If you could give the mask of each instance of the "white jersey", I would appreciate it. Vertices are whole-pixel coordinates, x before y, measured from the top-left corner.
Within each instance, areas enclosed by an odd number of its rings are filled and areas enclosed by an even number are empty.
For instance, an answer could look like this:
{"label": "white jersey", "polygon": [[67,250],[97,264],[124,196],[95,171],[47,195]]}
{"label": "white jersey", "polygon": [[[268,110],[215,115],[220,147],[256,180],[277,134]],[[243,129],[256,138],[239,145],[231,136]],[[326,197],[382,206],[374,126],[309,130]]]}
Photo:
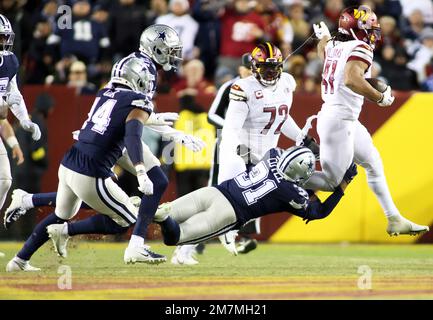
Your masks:
{"label": "white jersey", "polygon": [[198,32],[199,25],[189,14],[185,14],[181,16],[177,16],[171,13],[158,17],[155,22],[158,24],[164,24],[169,26],[176,30],[179,35],[181,41],[183,45],[183,49],[182,52],[183,58],[188,60],[194,58],[193,53],[194,43],[196,36]]}
{"label": "white jersey", "polygon": [[365,78],[371,77],[371,66],[373,59],[373,51],[371,47],[364,42],[358,40],[354,40],[345,42],[334,41],[330,40],[325,47],[325,57],[322,76],[321,92],[322,98],[324,102],[322,106],[322,112],[331,113],[339,118],[355,120],[358,119],[364,101],[364,97],[354,92],[344,85],[344,77],[346,62],[353,60],[359,60],[364,62],[369,66],[365,74]]}
{"label": "white jersey", "polygon": [[[268,150],[277,146],[280,135],[283,125],[289,117],[289,113],[291,108],[293,97],[293,93],[296,87],[296,83],[293,77],[287,73],[282,73],[281,77],[275,86],[270,87],[266,87],[260,84],[258,80],[253,76],[237,80],[232,86],[230,92],[230,100],[229,109],[232,101],[236,102],[240,101],[246,103],[247,109],[245,108],[247,114],[241,130],[238,137],[241,143],[249,147],[256,158],[261,159]],[[295,131],[300,130],[296,125]],[[226,122],[231,120],[226,118]]]}

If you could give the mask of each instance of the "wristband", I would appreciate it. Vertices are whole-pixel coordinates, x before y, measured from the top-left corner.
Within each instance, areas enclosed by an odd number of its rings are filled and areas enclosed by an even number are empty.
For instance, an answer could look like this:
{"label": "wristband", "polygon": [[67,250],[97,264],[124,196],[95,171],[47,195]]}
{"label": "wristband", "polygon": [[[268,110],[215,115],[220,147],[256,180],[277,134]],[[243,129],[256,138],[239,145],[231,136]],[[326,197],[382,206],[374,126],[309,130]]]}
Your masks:
{"label": "wristband", "polygon": [[135,166],[135,169],[138,176],[138,174],[142,174],[144,173],[145,175],[146,171],[145,166],[143,164],[139,164]]}
{"label": "wristband", "polygon": [[17,136],[12,136],[6,139],[6,141],[7,145],[12,149],[13,147],[14,149],[14,147],[19,145],[19,143],[16,137]]}

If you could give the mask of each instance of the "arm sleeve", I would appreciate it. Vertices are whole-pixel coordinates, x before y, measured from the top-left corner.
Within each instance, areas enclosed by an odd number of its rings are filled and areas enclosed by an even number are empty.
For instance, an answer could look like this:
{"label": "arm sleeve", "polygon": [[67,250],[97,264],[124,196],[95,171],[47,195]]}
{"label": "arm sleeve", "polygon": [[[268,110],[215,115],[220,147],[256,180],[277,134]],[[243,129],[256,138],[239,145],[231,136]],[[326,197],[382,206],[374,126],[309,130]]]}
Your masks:
{"label": "arm sleeve", "polygon": [[332,194],[322,203],[319,199],[309,202],[305,213],[304,220],[307,220],[307,224],[311,220],[322,219],[328,216],[333,210],[337,205],[341,199],[343,197],[344,193],[340,187],[338,186]]}
{"label": "arm sleeve", "polygon": [[248,114],[248,106],[245,101],[241,101],[231,100],[228,108],[224,125],[222,132],[222,138],[219,150],[219,155],[220,169],[218,177],[218,183],[219,183],[232,178],[238,174],[246,170],[245,164],[241,157],[237,153],[237,147],[240,143],[239,135]]}
{"label": "arm sleeve", "polygon": [[23,98],[18,88],[18,86],[16,81],[16,77],[15,75],[9,83],[8,88],[8,92],[17,94],[21,96],[21,103],[10,106],[10,110],[14,115],[20,122],[24,120],[29,120],[29,117],[27,109]]}
{"label": "arm sleeve", "polygon": [[131,161],[135,165],[144,162],[143,155],[143,149],[141,139],[143,128],[143,124],[139,120],[135,119],[126,122],[125,127],[125,133],[124,140],[127,151]]}
{"label": "arm sleeve", "polygon": [[290,115],[288,115],[288,117],[281,129],[281,132],[287,137],[292,140],[296,142],[296,140],[297,136],[301,133],[301,129],[299,127]]}

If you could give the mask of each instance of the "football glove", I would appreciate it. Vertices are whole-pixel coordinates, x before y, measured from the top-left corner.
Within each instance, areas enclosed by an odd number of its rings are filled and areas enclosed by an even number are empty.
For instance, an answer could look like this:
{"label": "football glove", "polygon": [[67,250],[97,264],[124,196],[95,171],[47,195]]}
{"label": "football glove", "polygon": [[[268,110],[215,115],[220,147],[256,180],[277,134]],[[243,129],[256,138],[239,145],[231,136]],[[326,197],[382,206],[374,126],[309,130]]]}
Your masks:
{"label": "football glove", "polygon": [[148,125],[157,125],[161,126],[165,125],[172,126],[177,119],[178,121],[179,116],[178,113],[167,112],[165,113],[152,113],[149,117],[146,123]]}
{"label": "football glove", "polygon": [[329,30],[325,23],[322,21],[318,24],[313,24],[313,29],[316,36],[319,40],[326,36],[331,37],[330,31]]}
{"label": "football glove", "polygon": [[382,107],[387,107],[391,105],[394,101],[395,97],[392,94],[391,87],[389,86],[388,85],[386,89],[382,94],[382,98],[377,102],[377,104]]}
{"label": "football glove", "polygon": [[349,167],[344,176],[343,179],[347,184],[349,184],[357,174],[357,165],[354,163],[352,163]]}
{"label": "football glove", "polygon": [[147,176],[144,165],[140,164],[136,166],[135,167],[137,175],[138,185],[139,183],[138,190],[146,195],[153,195],[153,184],[149,177]]}
{"label": "football glove", "polygon": [[316,160],[319,160],[320,158],[320,147],[317,143],[315,139],[312,137],[307,135],[304,139],[302,143],[303,146],[311,150],[312,152],[315,156]]}
{"label": "football glove", "polygon": [[173,141],[175,141],[175,142],[183,145],[190,150],[194,152],[198,152],[202,150],[206,145],[204,141],[199,138],[192,135],[184,134],[185,133],[180,133],[173,136],[172,137]]}
{"label": "football glove", "polygon": [[41,132],[39,126],[28,119],[24,120],[23,119],[20,123],[21,127],[26,131],[32,133],[32,139],[36,141],[38,141],[41,137]]}

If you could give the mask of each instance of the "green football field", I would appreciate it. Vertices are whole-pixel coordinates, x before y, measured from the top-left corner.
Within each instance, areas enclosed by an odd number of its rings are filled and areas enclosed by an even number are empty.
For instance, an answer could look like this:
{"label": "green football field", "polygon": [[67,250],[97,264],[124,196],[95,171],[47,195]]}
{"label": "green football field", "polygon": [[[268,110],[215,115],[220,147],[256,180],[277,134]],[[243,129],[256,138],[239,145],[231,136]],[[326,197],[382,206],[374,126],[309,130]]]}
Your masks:
{"label": "green football field", "polygon": [[[123,253],[126,243],[86,242],[75,239],[69,244],[69,257],[62,260],[55,255],[50,245],[46,245],[32,258],[32,264],[44,270],[36,273],[4,273],[6,263],[19,249],[20,243],[0,242],[0,249],[6,256],[0,259],[0,299],[185,299],[332,299],[433,299],[433,245],[358,245],[346,244],[324,245],[260,244],[258,249],[246,255],[232,256],[219,244],[213,243],[207,246],[203,255],[198,256],[199,266],[177,266],[167,263],[155,266],[142,264],[128,265],[123,264]],[[170,257],[173,249],[154,242],[151,248]]]}

